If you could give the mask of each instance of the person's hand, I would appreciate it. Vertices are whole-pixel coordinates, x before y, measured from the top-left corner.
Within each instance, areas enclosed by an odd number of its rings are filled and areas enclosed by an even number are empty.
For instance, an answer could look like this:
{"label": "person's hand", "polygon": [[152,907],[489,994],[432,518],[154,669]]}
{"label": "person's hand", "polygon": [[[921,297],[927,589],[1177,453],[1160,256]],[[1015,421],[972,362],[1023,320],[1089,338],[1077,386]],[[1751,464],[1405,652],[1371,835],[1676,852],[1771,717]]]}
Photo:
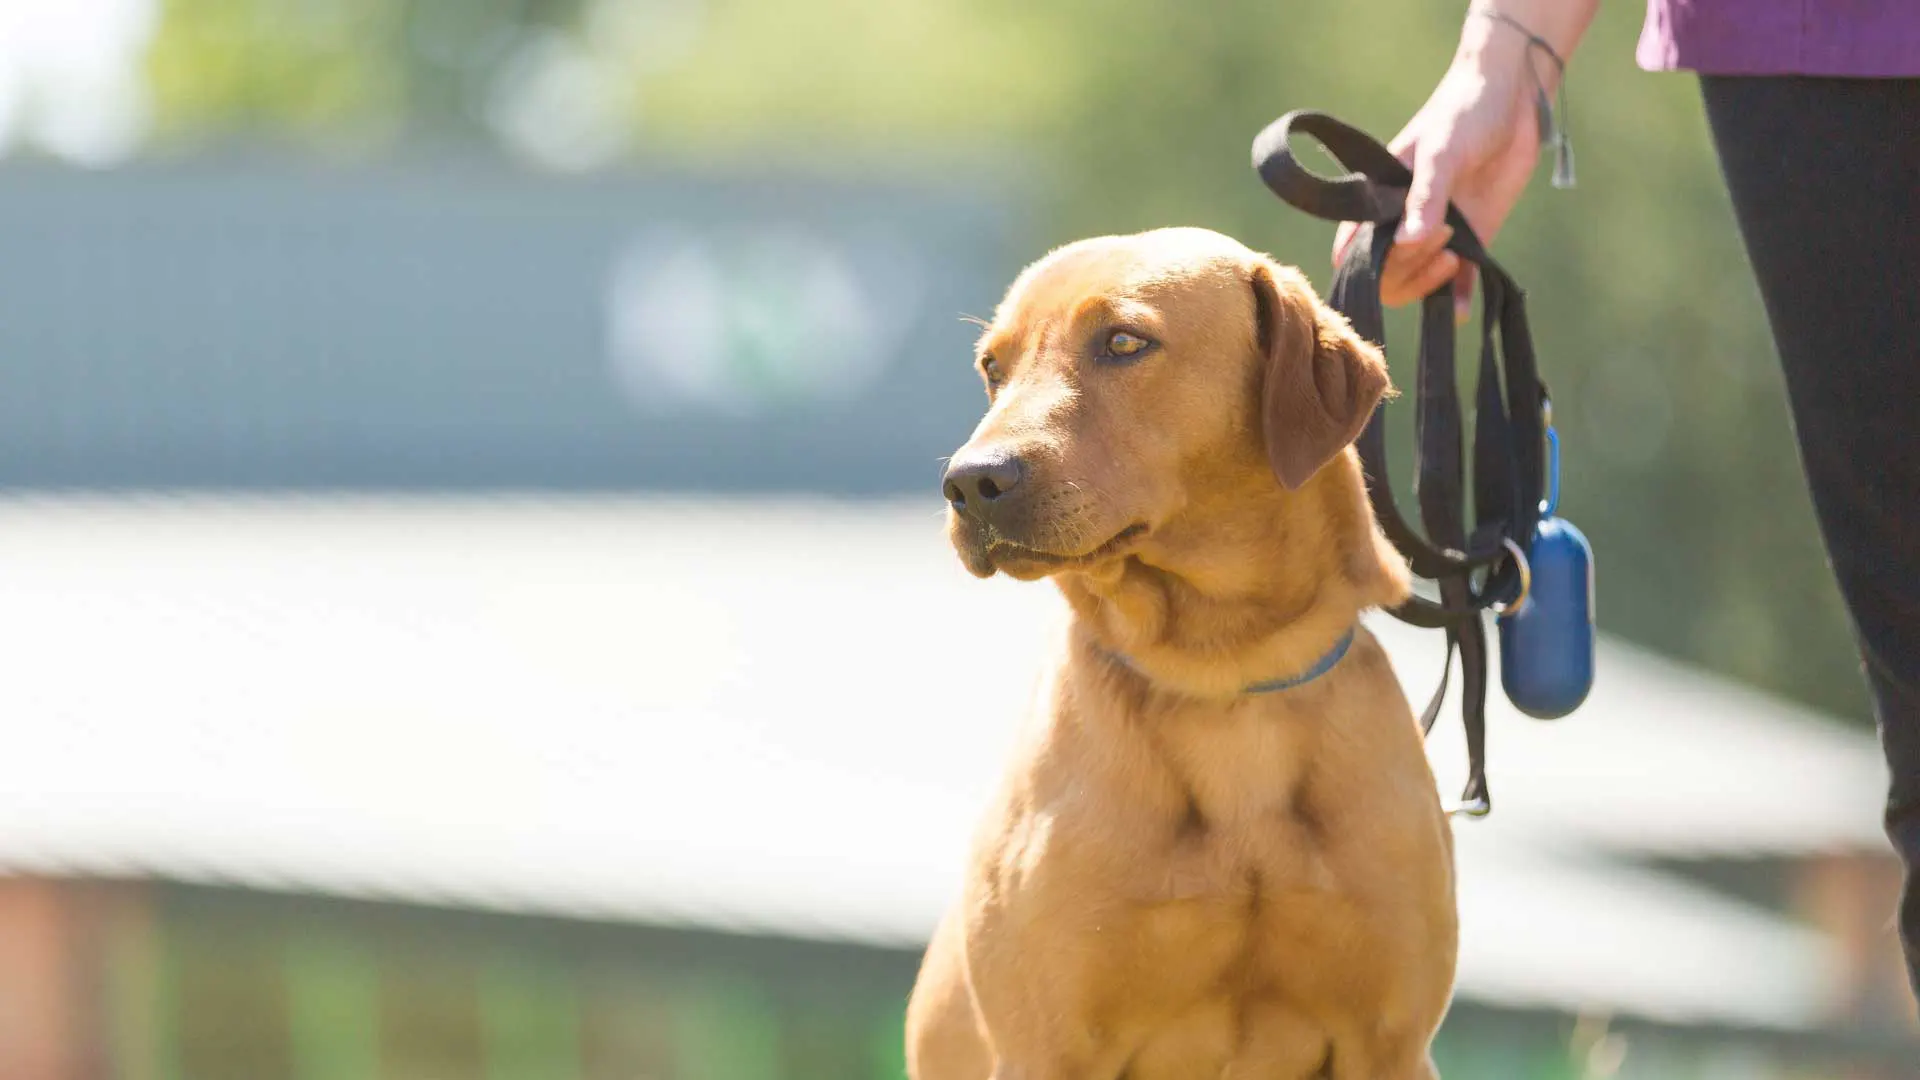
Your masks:
{"label": "person's hand", "polygon": [[[1523,192],[1537,164],[1540,146],[1533,96],[1535,90],[1524,54],[1491,47],[1460,55],[1420,110],[1389,145],[1414,172],[1404,217],[1380,276],[1381,300],[1389,307],[1417,301],[1453,281],[1457,318],[1467,318],[1473,281],[1472,266],[1444,248],[1453,231],[1445,222],[1449,200],[1458,207],[1483,243],[1490,244]],[[1357,227],[1347,222],[1337,233],[1333,255],[1336,266]]]}

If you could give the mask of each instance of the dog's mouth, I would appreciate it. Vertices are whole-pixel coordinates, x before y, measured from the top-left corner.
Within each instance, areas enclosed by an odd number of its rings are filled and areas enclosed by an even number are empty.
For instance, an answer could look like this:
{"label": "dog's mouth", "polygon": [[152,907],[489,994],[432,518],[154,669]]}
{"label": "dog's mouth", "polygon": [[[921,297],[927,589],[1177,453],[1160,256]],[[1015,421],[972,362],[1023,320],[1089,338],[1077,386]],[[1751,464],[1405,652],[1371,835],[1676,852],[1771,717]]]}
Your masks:
{"label": "dog's mouth", "polygon": [[1128,526],[1095,548],[1082,553],[1068,554],[1039,550],[996,536],[987,545],[987,555],[999,569],[1011,572],[1018,570],[1037,570],[1044,573],[1086,566],[1121,554],[1126,547],[1147,532],[1146,523],[1135,523]]}

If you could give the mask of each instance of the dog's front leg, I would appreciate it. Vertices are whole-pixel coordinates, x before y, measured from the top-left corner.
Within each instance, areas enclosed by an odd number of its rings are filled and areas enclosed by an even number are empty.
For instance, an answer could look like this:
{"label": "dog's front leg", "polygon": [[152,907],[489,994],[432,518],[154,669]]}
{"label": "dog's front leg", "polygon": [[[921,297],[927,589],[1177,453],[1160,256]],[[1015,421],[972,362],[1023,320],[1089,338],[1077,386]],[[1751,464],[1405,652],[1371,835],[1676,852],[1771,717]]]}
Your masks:
{"label": "dog's front leg", "polygon": [[[1036,1071],[1010,1065],[1004,1064],[996,1067],[991,1080],[1079,1080],[1083,1074],[1073,1071],[1068,1071],[1066,1067]],[[1110,1080],[1103,1076],[1100,1080]]]}
{"label": "dog's front leg", "polygon": [[975,1000],[995,1063],[990,1080],[1118,1080],[1134,1048],[1094,991],[1106,982],[1101,971],[1081,961],[1102,955],[1098,950],[1061,927],[1045,942],[1032,935],[1009,934],[1005,923],[989,917],[976,925],[968,943],[969,964],[974,976]]}
{"label": "dog's front leg", "polygon": [[998,1008],[982,1008],[994,1060],[991,1080],[1116,1080],[1125,1068],[1131,1048],[1115,1044],[1087,1027],[1077,1011],[1030,1000],[1026,1008],[1008,1008],[1009,1002],[997,1001]]}
{"label": "dog's front leg", "polygon": [[1110,1053],[1089,1058],[1052,1058],[1046,1061],[1034,1061],[998,1059],[990,1080],[1118,1080],[1126,1064],[1126,1055]]}

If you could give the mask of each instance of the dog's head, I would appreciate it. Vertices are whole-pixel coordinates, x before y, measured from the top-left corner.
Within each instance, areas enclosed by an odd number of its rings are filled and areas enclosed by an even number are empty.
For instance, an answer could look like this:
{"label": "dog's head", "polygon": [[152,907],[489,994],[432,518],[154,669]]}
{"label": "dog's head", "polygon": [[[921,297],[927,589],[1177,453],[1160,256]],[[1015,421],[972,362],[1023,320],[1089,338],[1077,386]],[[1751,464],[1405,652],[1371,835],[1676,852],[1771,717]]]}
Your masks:
{"label": "dog's head", "polygon": [[1354,441],[1389,385],[1383,357],[1319,300],[1303,275],[1212,231],[1182,228],[1087,240],[1059,249],[1029,267],[1015,280],[979,342],[975,361],[989,394],[989,410],[967,443],[952,456],[944,477],[952,543],[971,572],[1031,579],[1123,558],[1202,500],[1248,490],[1248,484],[1299,490]]}

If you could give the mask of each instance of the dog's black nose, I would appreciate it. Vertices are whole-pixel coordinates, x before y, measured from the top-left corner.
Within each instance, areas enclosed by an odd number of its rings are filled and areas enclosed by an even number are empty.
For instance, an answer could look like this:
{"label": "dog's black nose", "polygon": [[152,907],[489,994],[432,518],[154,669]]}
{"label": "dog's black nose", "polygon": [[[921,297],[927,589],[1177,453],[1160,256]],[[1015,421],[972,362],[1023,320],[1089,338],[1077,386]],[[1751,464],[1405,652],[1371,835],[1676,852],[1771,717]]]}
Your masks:
{"label": "dog's black nose", "polygon": [[996,501],[1004,499],[1020,486],[1025,474],[1025,467],[1019,456],[1003,451],[991,451],[975,456],[957,457],[950,462],[943,479],[943,493],[956,511],[984,520]]}

